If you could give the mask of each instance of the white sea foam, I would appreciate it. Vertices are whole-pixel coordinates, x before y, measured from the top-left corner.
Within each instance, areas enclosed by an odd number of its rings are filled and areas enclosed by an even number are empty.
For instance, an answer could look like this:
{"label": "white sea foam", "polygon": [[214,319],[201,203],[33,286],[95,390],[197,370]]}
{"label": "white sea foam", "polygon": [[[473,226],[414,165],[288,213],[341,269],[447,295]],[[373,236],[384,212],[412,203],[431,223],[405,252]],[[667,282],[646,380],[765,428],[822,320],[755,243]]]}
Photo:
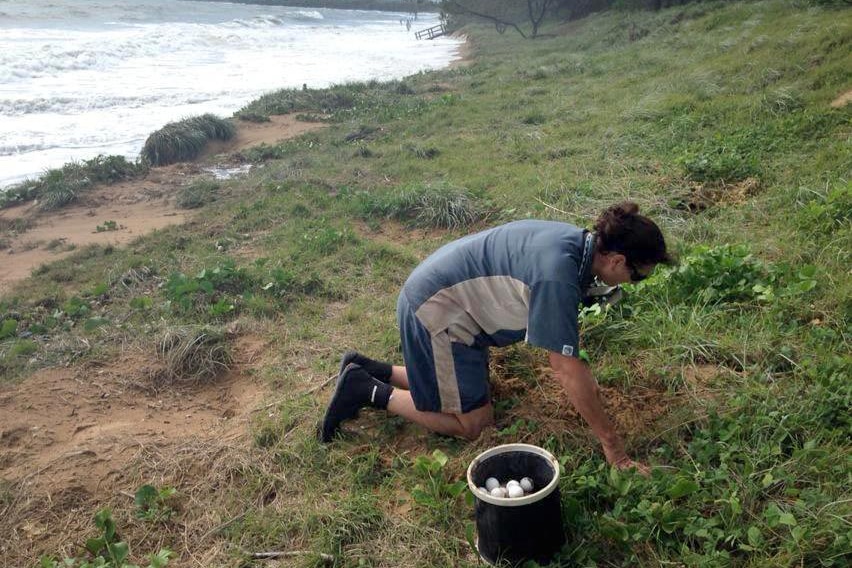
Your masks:
{"label": "white sea foam", "polygon": [[115,0],[55,0],[47,4],[25,0],[5,0],[0,19],[0,188],[71,160],[87,159],[101,152],[136,157],[147,135],[167,122],[206,112],[228,116],[262,93],[284,87],[321,87],[349,81],[396,78],[427,69],[445,66],[456,56],[459,41],[450,37],[422,43],[413,38],[413,30],[437,24],[437,15],[422,15],[411,31],[401,24],[404,14],[320,9],[314,10],[282,7],[172,0],[138,0],[132,3]]}

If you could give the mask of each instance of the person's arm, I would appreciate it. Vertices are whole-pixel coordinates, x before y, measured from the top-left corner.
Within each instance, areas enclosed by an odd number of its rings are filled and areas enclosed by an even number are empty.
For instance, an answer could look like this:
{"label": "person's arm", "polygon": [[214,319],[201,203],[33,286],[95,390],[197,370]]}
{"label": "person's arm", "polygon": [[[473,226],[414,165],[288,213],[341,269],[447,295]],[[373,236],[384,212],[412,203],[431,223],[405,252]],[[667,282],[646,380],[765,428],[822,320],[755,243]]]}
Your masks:
{"label": "person's arm", "polygon": [[588,367],[578,358],[563,355],[550,351],[550,364],[556,376],[566,393],[570,401],[588,424],[602,445],[605,456],[609,463],[619,468],[635,467],[643,473],[647,473],[647,467],[630,459],[624,449],[624,444],[606,413],[600,401],[598,394],[599,388]]}

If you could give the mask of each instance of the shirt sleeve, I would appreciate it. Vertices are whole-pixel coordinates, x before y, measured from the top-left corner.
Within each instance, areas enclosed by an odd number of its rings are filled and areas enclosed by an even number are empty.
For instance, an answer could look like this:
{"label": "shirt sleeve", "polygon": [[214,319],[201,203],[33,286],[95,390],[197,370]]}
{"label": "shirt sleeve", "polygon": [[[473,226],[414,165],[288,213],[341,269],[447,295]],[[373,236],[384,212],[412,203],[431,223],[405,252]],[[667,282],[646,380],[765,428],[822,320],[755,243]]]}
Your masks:
{"label": "shirt sleeve", "polygon": [[529,316],[526,341],[530,344],[567,356],[577,357],[579,353],[578,314],[580,298],[578,286],[564,282],[543,281],[531,286]]}

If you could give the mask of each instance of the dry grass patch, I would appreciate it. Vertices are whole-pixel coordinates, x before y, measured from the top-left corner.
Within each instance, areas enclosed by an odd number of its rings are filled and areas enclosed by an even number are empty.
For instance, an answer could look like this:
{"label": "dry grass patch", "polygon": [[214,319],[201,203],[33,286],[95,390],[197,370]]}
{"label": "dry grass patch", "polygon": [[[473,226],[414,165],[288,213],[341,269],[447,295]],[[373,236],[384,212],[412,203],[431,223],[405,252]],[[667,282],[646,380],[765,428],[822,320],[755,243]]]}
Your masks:
{"label": "dry grass patch", "polygon": [[152,379],[157,387],[173,385],[192,385],[210,381],[229,369],[233,360],[227,344],[225,334],[211,328],[181,327],[173,327],[166,330],[158,342],[157,357],[163,367],[154,373]]}

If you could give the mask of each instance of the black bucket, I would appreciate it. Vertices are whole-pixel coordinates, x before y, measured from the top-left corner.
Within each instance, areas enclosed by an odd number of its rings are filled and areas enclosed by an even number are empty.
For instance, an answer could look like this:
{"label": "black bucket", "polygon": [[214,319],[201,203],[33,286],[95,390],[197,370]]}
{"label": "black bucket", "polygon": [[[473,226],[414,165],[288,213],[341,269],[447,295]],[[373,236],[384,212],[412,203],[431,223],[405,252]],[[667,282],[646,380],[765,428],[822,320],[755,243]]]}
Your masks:
{"label": "black bucket", "polygon": [[[549,563],[562,547],[565,541],[562,520],[559,487],[559,463],[552,454],[539,447],[526,444],[506,444],[489,449],[475,458],[467,469],[467,483],[475,498],[475,511],[477,534],[477,547],[482,558],[490,564],[504,564],[518,565],[532,559],[542,565]],[[534,492],[519,498],[494,497],[479,490],[491,476],[504,484],[510,479],[519,480],[524,477],[529,477],[533,480]]]}

